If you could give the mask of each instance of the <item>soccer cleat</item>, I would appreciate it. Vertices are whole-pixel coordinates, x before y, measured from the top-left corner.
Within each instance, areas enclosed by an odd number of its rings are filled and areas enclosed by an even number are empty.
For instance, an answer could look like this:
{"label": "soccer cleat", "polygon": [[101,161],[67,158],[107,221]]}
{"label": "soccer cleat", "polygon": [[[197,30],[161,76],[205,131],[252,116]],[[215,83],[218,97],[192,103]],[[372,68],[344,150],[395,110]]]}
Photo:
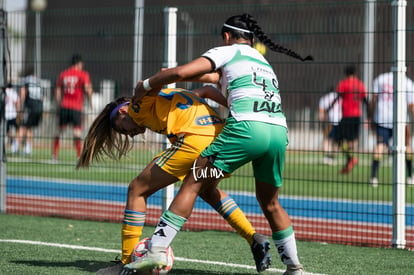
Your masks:
{"label": "soccer cleat", "polygon": [[353,157],[349,159],[345,166],[340,172],[342,174],[348,174],[358,162],[358,159],[355,157]]}
{"label": "soccer cleat", "polygon": [[256,233],[253,236],[253,242],[251,246],[251,250],[255,261],[257,272],[261,272],[269,268],[271,261],[270,248],[271,246],[269,241],[267,237],[263,235]]}
{"label": "soccer cleat", "polygon": [[122,270],[124,265],[123,264],[122,262],[118,260],[119,261],[113,261],[114,264],[108,267],[99,269],[96,273],[96,274],[105,275],[119,275]]}
{"label": "soccer cleat", "polygon": [[284,275],[301,275],[305,274],[304,271],[303,266],[299,264],[300,265],[287,265],[287,269],[286,269],[285,273],[282,274]]}
{"label": "soccer cleat", "polygon": [[374,177],[373,176],[370,180],[370,182],[369,182],[372,187],[378,187],[378,178]]}
{"label": "soccer cleat", "polygon": [[124,265],[122,272],[119,274],[124,275],[136,273],[140,274],[139,273],[153,269],[161,269],[167,266],[168,262],[165,248],[152,247],[143,257],[139,258],[135,261],[128,264]]}

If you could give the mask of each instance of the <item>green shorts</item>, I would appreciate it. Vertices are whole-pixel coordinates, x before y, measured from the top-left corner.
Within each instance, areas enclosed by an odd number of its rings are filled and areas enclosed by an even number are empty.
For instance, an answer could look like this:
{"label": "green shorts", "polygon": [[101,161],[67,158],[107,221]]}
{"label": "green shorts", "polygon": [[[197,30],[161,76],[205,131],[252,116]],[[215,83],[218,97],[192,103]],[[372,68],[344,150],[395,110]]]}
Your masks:
{"label": "green shorts", "polygon": [[257,181],[266,182],[280,188],[282,184],[282,177],[284,165],[286,149],[288,142],[287,129],[283,126],[254,121],[237,121],[232,117],[226,120],[226,124],[222,131],[218,136],[200,155],[204,157],[209,157],[214,166],[228,173],[232,172],[248,162],[252,161],[254,176]]}

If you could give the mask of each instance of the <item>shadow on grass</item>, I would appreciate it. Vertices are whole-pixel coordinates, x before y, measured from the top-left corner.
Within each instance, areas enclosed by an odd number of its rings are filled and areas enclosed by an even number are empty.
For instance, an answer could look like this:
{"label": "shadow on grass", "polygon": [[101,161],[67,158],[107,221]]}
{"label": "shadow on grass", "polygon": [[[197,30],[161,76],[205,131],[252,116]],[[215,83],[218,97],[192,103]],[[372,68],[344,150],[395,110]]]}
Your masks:
{"label": "shadow on grass", "polygon": [[[34,261],[11,261],[11,263],[22,265],[39,267],[43,267],[70,268],[77,268],[82,271],[90,272],[94,273],[101,268],[107,267],[111,265],[111,263],[100,261],[93,261],[81,260],[69,262],[47,261]],[[169,273],[169,275],[218,275],[223,274],[230,275],[242,275],[251,274],[253,273],[227,272],[217,272],[215,269],[214,271],[194,269],[179,269],[181,268],[173,269]],[[58,269],[56,273],[59,273]]]}
{"label": "shadow on grass", "polygon": [[41,267],[49,267],[63,268],[67,267],[78,268],[79,270],[91,272],[95,273],[98,269],[112,265],[111,264],[111,263],[104,261],[106,262],[100,261],[94,261],[82,260],[62,262],[56,261],[38,261],[35,260],[31,261],[10,261],[13,263],[23,265]]}
{"label": "shadow on grass", "polygon": [[170,275],[245,275],[252,274],[254,273],[249,273],[231,272],[232,273],[226,272],[219,272],[211,270],[210,271],[206,270],[202,270],[186,269],[178,269],[180,268],[174,269],[174,268],[167,274]]}

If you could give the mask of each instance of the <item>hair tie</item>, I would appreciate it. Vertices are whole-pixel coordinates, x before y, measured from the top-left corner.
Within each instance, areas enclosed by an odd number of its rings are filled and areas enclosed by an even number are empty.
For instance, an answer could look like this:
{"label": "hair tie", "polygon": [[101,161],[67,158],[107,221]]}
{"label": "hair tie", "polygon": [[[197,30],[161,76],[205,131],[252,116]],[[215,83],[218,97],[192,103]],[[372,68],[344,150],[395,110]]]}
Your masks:
{"label": "hair tie", "polygon": [[124,102],[123,102],[116,106],[111,112],[109,118],[112,123],[112,121],[113,117],[117,114],[121,107],[122,108],[124,106],[128,105],[129,103],[130,102],[126,101]]}
{"label": "hair tie", "polygon": [[253,33],[252,31],[244,29],[229,25],[224,23],[223,26],[231,29],[237,30],[243,32],[249,33]]}

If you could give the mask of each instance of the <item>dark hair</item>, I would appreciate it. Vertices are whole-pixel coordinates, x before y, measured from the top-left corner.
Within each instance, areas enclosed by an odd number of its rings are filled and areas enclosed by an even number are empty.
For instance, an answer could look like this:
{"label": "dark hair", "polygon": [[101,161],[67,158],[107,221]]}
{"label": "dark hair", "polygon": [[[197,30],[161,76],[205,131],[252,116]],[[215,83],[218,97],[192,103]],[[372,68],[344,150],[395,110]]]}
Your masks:
{"label": "dark hair", "polygon": [[74,65],[79,64],[77,63],[82,62],[82,58],[80,54],[74,54],[71,59],[71,64]]}
{"label": "dark hair", "polygon": [[80,158],[78,160],[76,168],[84,167],[88,167],[92,161],[99,161],[105,155],[113,159],[119,159],[127,153],[132,148],[132,144],[127,136],[122,134],[116,130],[111,122],[110,117],[111,112],[120,104],[127,101],[131,101],[129,97],[121,97],[107,104],[101,112],[95,119],[91,125],[85,138]]}
{"label": "dark hair", "polygon": [[314,57],[310,56],[302,57],[295,52],[289,49],[275,43],[263,32],[261,28],[256,21],[251,15],[248,14],[238,15],[228,18],[225,22],[225,24],[242,30],[233,29],[232,27],[223,26],[221,31],[222,37],[224,34],[224,32],[229,32],[235,39],[241,38],[249,40],[253,43],[253,35],[257,37],[263,44],[267,46],[270,50],[284,54],[302,61],[312,61]]}
{"label": "dark hair", "polygon": [[354,75],[356,72],[356,66],[352,64],[351,65],[347,65],[344,70],[345,75],[348,76]]}

